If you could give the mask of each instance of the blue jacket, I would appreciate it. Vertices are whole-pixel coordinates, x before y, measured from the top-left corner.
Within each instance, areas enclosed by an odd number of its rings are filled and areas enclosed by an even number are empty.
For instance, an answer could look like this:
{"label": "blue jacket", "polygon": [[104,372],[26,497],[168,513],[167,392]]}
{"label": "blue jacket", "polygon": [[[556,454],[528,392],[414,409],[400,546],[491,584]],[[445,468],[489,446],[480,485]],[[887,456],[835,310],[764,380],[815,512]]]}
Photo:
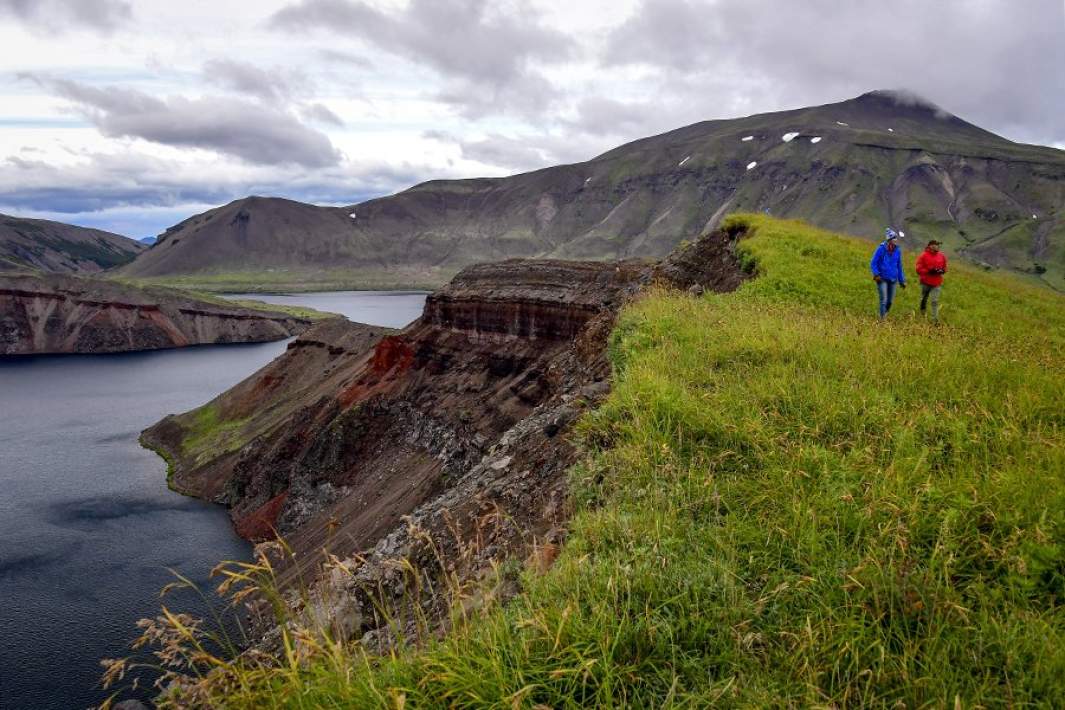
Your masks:
{"label": "blue jacket", "polygon": [[871,272],[875,276],[879,276],[884,280],[906,284],[902,260],[901,249],[896,245],[894,252],[888,252],[886,241],[880,244],[874,253],[870,263]]}

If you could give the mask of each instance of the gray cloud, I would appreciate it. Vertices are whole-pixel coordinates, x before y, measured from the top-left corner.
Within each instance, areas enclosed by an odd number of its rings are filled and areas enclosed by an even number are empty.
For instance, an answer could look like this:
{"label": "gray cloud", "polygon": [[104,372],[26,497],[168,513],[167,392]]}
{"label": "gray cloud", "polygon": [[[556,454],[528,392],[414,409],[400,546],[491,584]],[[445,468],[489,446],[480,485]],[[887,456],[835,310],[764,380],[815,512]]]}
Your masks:
{"label": "gray cloud", "polygon": [[118,155],[93,153],[79,156],[81,160],[76,164],[59,166],[38,160],[13,157],[0,161],[0,202],[7,210],[48,211],[58,213],[86,213],[127,205],[146,207],[167,206],[184,202],[212,203],[224,198],[226,191],[224,183],[208,176],[194,182],[179,165],[141,154],[132,152]]}
{"label": "gray cloud", "polygon": [[73,103],[77,111],[94,124],[104,135],[112,137],[134,137],[165,145],[207,149],[234,156],[255,164],[294,164],[306,167],[323,167],[338,164],[342,158],[326,135],[301,123],[295,116],[284,110],[227,97],[190,99],[178,96],[160,100],[140,91],[117,87],[99,88],[66,79],[32,76],[33,80]]}
{"label": "gray cloud", "polygon": [[[381,50],[432,68],[454,84],[438,98],[456,105],[472,116],[514,108],[523,111],[546,108],[545,102],[556,97],[558,92],[531,66],[536,62],[551,63],[572,58],[577,44],[573,39],[544,25],[534,11],[522,6],[503,6],[483,0],[413,0],[402,10],[385,12],[358,0],[301,0],[273,14],[269,21],[270,27],[290,32],[322,30],[359,38]],[[448,27],[462,28],[458,34],[442,29]]]}
{"label": "gray cloud", "polygon": [[662,103],[646,101],[638,102],[625,102],[601,96],[591,96],[580,99],[575,105],[575,117],[564,119],[563,123],[568,130],[586,133],[601,133],[605,131],[615,135],[626,135],[643,136],[660,128],[665,122],[672,126],[678,119],[676,112],[669,112],[664,115]]}
{"label": "gray cloud", "polygon": [[293,96],[310,92],[314,89],[311,81],[304,73],[279,67],[264,69],[248,63],[230,59],[213,59],[204,65],[203,76],[213,83],[236,92],[256,97],[267,102],[283,103],[289,101]]}
{"label": "gray cloud", "polygon": [[491,134],[485,138],[474,140],[465,140],[460,137],[444,132],[436,131],[426,131],[424,137],[446,143],[457,144],[463,158],[502,168],[514,170],[526,170],[550,165],[550,157],[527,138],[514,138],[496,133]]}
{"label": "gray cloud", "polygon": [[0,17],[11,17],[38,29],[50,31],[71,30],[85,28],[96,31],[111,32],[132,19],[131,3],[121,0],[0,0]]}
{"label": "gray cloud", "polygon": [[319,50],[318,54],[328,62],[349,65],[365,69],[371,69],[375,66],[370,60],[362,56],[339,50],[326,48]]}
{"label": "gray cloud", "polygon": [[373,163],[360,166],[343,165],[312,171],[296,167],[264,167],[237,175],[190,166],[131,150],[120,153],[80,153],[77,164],[60,166],[16,155],[0,160],[0,212],[68,221],[139,236],[151,235],[211,205],[221,204],[252,194],[279,196],[312,203],[346,205],[395,192],[430,177],[442,177],[424,166]]}
{"label": "gray cloud", "polygon": [[817,0],[801,3],[782,3],[771,0],[647,0],[609,35],[603,60],[606,65],[641,64],[690,80],[712,74],[732,77],[732,93],[747,97],[757,104],[780,107],[809,105],[856,95],[871,89],[904,87],[926,96],[950,111],[995,130],[1029,140],[1048,142],[1065,138],[1065,71],[1065,8],[1060,0],[1033,0],[1020,11],[1016,3],[999,0],[945,0],[941,2],[861,0],[845,3]]}
{"label": "gray cloud", "polygon": [[303,103],[296,98],[311,96],[315,90],[315,82],[303,72],[276,66],[267,70],[245,62],[228,59],[214,59],[204,65],[203,75],[214,83],[235,92],[254,97],[276,110],[288,106],[292,106],[303,121],[336,127],[344,126],[343,120],[322,103]]}
{"label": "gray cloud", "polygon": [[432,130],[422,133],[425,138],[457,146],[463,158],[515,172],[533,170],[553,165],[587,160],[605,147],[601,136],[596,137],[568,135],[564,137],[544,132],[520,134],[516,136],[510,136],[495,132],[489,134],[482,138],[468,139],[443,131]]}
{"label": "gray cloud", "polygon": [[315,103],[303,107],[300,111],[301,117],[305,120],[338,127],[345,126],[344,122],[337,114],[321,103]]}
{"label": "gray cloud", "polygon": [[479,119],[494,114],[512,113],[534,121],[549,119],[551,108],[563,98],[563,93],[543,77],[529,72],[508,82],[484,84],[469,80],[452,80],[447,88],[436,95],[435,99],[454,108],[466,118]]}

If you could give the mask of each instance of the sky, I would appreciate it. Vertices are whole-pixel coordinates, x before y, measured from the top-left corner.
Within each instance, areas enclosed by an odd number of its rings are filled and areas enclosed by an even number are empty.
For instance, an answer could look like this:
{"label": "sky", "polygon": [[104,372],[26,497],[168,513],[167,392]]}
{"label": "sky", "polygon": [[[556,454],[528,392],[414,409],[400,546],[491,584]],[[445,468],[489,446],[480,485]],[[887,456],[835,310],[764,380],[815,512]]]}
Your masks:
{"label": "sky", "polygon": [[0,0],[0,212],[96,227],[139,238],[154,235],[193,214],[250,194],[281,196],[321,204],[353,204],[431,179],[503,175],[589,158],[631,140],[710,118],[725,118],[845,100],[874,89],[905,89],[1011,140],[1065,147],[1065,0],[556,0],[256,0]]}

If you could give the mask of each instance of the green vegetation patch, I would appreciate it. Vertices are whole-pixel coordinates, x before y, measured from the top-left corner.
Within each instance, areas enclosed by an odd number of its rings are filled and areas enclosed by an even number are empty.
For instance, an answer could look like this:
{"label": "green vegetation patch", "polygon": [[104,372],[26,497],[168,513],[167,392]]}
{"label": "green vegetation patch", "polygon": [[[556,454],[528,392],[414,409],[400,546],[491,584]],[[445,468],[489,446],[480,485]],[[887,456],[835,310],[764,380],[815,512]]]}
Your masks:
{"label": "green vegetation patch", "polygon": [[455,625],[446,636],[421,648],[377,658],[348,645],[273,669],[235,665],[218,707],[584,708],[589,707],[1051,707],[1065,697],[1065,305],[1053,292],[957,265],[948,275],[941,328],[916,316],[916,285],[902,293],[888,323],[875,322],[875,291],[866,269],[872,245],[798,224],[740,215],[753,231],[741,246],[758,275],[735,293],[694,298],[673,292],[655,291],[623,311],[609,346],[615,370],[614,393],[578,427],[588,457],[572,473],[571,492],[575,513],[563,552],[548,573],[522,572],[522,592],[512,602]]}
{"label": "green vegetation patch", "polygon": [[95,263],[102,268],[108,268],[122,265],[131,262],[137,253],[131,243],[129,251],[121,251],[108,243],[103,238],[88,239],[81,241],[69,240],[58,237],[42,237],[37,239],[43,246],[67,255],[74,259],[90,261]]}
{"label": "green vegetation patch", "polygon": [[177,462],[171,451],[160,444],[156,444],[142,433],[139,438],[138,441],[141,446],[157,454],[166,464],[166,480],[169,488],[173,488],[173,478]]}
{"label": "green vegetation patch", "polygon": [[309,307],[268,303],[252,299],[229,299],[212,292],[191,290],[174,286],[162,286],[150,281],[120,277],[109,277],[110,281],[151,293],[161,294],[168,297],[193,299],[229,308],[239,308],[285,314],[297,318],[312,320],[322,320],[338,316],[339,314],[320,311]]}
{"label": "green vegetation patch", "polygon": [[185,436],[182,442],[182,454],[196,467],[216,457],[237,450],[248,442],[242,431],[250,418],[232,419],[223,419],[216,403],[210,403],[188,414],[182,423],[186,428]]}
{"label": "green vegetation patch", "polygon": [[429,273],[410,274],[380,270],[338,270],[303,272],[285,269],[203,273],[174,276],[123,278],[127,282],[143,285],[157,285],[201,292],[266,293],[308,292],[350,290],[430,290],[440,287],[454,275],[454,270]]}
{"label": "green vegetation patch", "polygon": [[224,306],[239,307],[254,310],[267,311],[275,313],[282,313],[297,318],[312,320],[321,320],[336,317],[340,314],[320,311],[309,307],[280,304],[274,304],[251,299],[227,299],[208,292],[193,292],[189,293],[194,297],[209,302]]}

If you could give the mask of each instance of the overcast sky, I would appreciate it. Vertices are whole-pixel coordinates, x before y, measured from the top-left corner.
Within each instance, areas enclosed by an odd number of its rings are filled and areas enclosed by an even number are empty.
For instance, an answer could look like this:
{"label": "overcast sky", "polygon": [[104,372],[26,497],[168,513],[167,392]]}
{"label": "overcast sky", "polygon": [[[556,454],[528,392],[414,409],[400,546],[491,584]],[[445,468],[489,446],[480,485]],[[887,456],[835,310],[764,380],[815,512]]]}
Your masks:
{"label": "overcast sky", "polygon": [[1065,0],[539,0],[532,2],[457,0],[371,1],[345,0],[0,0],[0,212],[51,218],[141,236],[152,235],[194,213],[248,194],[278,195],[325,204],[347,204],[400,190],[427,179],[505,174],[589,158],[623,142],[704,119],[737,116],[841,100],[878,88],[909,89],[962,117],[1014,140],[1065,147]]}

